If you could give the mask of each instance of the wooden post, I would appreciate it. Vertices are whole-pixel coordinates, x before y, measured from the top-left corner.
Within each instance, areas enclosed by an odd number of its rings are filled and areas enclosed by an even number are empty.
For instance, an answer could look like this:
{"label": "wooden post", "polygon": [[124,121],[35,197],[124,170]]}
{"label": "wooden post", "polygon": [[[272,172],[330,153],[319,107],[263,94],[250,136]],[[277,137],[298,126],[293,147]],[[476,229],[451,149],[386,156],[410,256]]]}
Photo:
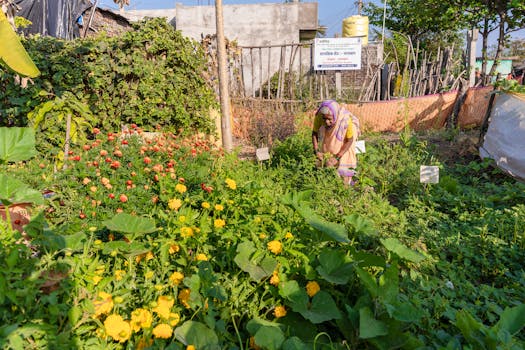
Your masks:
{"label": "wooden post", "polygon": [[471,87],[475,86],[476,82],[475,68],[476,62],[476,44],[478,37],[478,28],[471,29],[467,33],[467,50],[468,58],[469,86]]}
{"label": "wooden post", "polygon": [[342,91],[341,82],[341,71],[336,71],[335,73],[336,91],[336,97],[339,98],[341,97],[341,89]]}
{"label": "wooden post", "polygon": [[227,65],[223,18],[222,4],[222,0],[216,0],[215,4],[216,6],[216,30],[217,40],[218,58],[219,80],[220,101],[222,118],[221,119],[221,126],[223,146],[225,150],[229,152],[233,149],[232,134],[230,122],[231,113],[230,108],[230,104],[228,84]]}

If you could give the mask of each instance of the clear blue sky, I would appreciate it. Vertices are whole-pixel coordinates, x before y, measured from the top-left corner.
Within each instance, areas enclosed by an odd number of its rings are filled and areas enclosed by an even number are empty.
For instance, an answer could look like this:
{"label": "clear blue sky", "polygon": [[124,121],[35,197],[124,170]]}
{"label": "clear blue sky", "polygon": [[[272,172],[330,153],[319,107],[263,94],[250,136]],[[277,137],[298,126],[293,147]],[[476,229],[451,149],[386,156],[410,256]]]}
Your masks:
{"label": "clear blue sky", "polygon": [[[331,37],[342,32],[342,22],[344,18],[358,14],[357,4],[357,0],[301,0],[304,2],[318,2],[318,9],[319,23],[327,28],[327,36]],[[187,6],[204,5],[214,5],[216,0],[130,0],[130,6],[125,7],[125,9],[151,9],[174,8],[176,3],[180,3]],[[283,3],[283,0],[223,0],[223,5],[234,4],[267,3]],[[118,9],[118,6],[111,0],[100,0],[98,5],[105,8]],[[515,38],[525,38],[525,28],[511,35]],[[490,45],[494,44],[497,38],[497,34],[493,33],[490,37]],[[479,40],[477,48],[478,50],[478,55],[481,55],[481,40]],[[373,0],[373,3],[382,4],[384,0]],[[369,2],[365,0],[364,3]]]}

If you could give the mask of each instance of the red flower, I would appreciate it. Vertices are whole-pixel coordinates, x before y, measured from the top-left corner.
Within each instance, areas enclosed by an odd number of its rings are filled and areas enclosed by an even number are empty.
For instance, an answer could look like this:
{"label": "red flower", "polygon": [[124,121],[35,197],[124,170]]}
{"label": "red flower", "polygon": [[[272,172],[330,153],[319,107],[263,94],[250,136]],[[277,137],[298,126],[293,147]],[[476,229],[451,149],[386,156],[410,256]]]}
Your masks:
{"label": "red flower", "polygon": [[73,160],[76,161],[80,161],[80,159],[81,159],[79,155],[77,155],[73,157]]}
{"label": "red flower", "polygon": [[93,128],[92,132],[96,135],[100,133],[100,129],[96,128]]}
{"label": "red flower", "polygon": [[115,160],[115,161],[112,162],[110,166],[111,166],[111,168],[115,169],[119,168],[121,164],[120,163],[120,162]]}
{"label": "red flower", "polygon": [[112,193],[111,193],[107,196],[111,199],[114,199],[115,197],[116,196]]}
{"label": "red flower", "polygon": [[123,139],[121,143],[123,144],[121,145],[128,145],[128,140],[124,139]]}
{"label": "red flower", "polygon": [[127,202],[128,201],[128,197],[124,194],[121,194],[119,198],[119,200],[123,203]]}
{"label": "red flower", "polygon": [[143,160],[145,164],[150,164],[152,162],[151,158],[147,157],[143,157],[145,158]]}

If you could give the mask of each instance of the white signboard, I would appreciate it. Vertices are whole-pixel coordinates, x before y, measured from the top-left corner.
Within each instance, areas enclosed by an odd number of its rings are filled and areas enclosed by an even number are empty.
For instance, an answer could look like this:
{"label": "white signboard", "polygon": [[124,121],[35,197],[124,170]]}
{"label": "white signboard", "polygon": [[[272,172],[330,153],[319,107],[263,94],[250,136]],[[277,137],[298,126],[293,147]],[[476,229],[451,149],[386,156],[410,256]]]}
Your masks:
{"label": "white signboard", "polygon": [[360,140],[358,141],[357,141],[355,146],[356,154],[363,153],[367,152],[366,151],[365,142],[364,140]]}
{"label": "white signboard", "polygon": [[314,70],[357,70],[361,69],[361,38],[357,37],[351,38],[316,38],[314,44]]}
{"label": "white signboard", "polygon": [[420,182],[423,183],[439,183],[439,167],[437,166],[420,166]]}

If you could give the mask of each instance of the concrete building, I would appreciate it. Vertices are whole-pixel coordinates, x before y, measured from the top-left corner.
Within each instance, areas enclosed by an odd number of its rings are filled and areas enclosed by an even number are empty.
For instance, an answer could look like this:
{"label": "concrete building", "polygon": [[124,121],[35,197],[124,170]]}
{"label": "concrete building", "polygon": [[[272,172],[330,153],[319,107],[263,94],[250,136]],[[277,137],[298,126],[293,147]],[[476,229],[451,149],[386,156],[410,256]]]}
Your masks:
{"label": "concrete building", "polygon": [[[298,2],[280,4],[272,3],[229,5],[223,5],[224,32],[225,38],[241,47],[256,47],[266,51],[263,55],[249,55],[246,49],[242,50],[242,78],[245,91],[249,95],[253,94],[258,87],[269,79],[282,65],[283,56],[289,62],[293,48],[289,46],[281,50],[279,45],[297,44],[301,42],[315,38],[318,27],[318,4],[313,2],[306,3]],[[185,6],[177,3],[175,9],[138,10],[118,12],[131,21],[137,21],[147,17],[163,17],[185,36],[192,38],[200,42],[204,37],[216,34],[215,5],[199,6]],[[297,58],[287,69],[299,70],[299,64],[310,65],[310,48],[301,48],[302,54],[292,53],[297,57],[301,57],[302,64]],[[254,70],[253,67],[265,66],[264,73],[260,69]]]}

